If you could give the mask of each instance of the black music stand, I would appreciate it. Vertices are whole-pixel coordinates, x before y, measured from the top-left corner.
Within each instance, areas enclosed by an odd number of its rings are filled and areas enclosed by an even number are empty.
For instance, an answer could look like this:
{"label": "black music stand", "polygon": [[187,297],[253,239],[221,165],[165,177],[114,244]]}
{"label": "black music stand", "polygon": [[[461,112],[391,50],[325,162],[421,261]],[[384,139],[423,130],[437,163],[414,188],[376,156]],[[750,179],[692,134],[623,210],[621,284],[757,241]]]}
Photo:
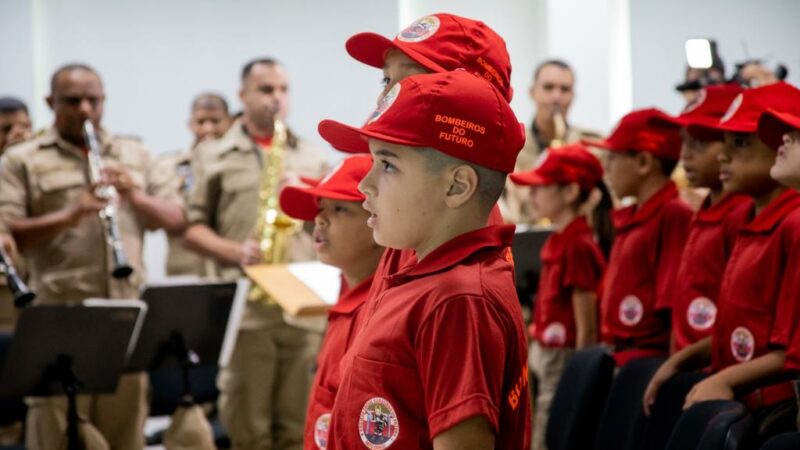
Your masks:
{"label": "black music stand", "polygon": [[540,254],[542,247],[552,231],[546,228],[536,228],[528,229],[518,226],[512,242],[512,250],[515,269],[516,287],[520,302],[527,305],[532,304],[532,300],[537,290],[538,286],[539,275],[541,271],[541,263]]}
{"label": "black music stand", "polygon": [[15,396],[47,396],[66,395],[68,399],[67,420],[68,450],[77,450],[81,448],[78,430],[77,394],[107,394],[115,391],[127,357],[133,349],[146,307],[140,300],[109,300],[91,299],[84,302],[83,306],[36,306],[23,309],[20,315],[7,358],[0,375],[0,395]]}
{"label": "black music stand", "polygon": [[135,350],[125,369],[129,372],[152,370],[176,361],[180,367],[182,378],[182,393],[181,404],[188,405],[193,403],[190,375],[191,369],[203,365],[226,365],[232,350],[250,283],[245,280],[234,283],[218,283],[151,286],[142,291],[142,299],[148,306],[148,312]]}

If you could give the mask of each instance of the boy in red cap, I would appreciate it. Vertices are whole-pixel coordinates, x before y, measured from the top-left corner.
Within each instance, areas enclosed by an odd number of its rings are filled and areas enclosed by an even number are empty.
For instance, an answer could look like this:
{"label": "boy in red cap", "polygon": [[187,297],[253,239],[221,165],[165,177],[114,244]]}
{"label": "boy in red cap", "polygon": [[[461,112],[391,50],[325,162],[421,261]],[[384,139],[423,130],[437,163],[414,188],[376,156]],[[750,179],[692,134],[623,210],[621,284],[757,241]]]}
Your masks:
{"label": "boy in red cap", "polygon": [[613,347],[615,360],[619,366],[634,358],[667,354],[670,340],[670,311],[676,274],[692,214],[691,208],[679,199],[677,189],[670,176],[679,158],[681,142],[678,130],[651,122],[656,118],[669,118],[666,114],[656,109],[645,109],[631,112],[623,118],[607,139],[587,143],[609,150],[606,173],[611,188],[618,197],[636,197],[635,205],[614,212],[616,238],[609,259],[600,306],[602,340]]}
{"label": "boy in red cap", "polygon": [[390,89],[364,128],[353,128],[330,121],[320,122],[319,133],[335,147],[351,148],[366,139],[375,162],[360,188],[367,198],[365,204],[376,243],[393,248],[413,249],[418,257],[392,275],[377,280],[379,297],[365,305],[364,323],[341,364],[341,381],[332,412],[330,449],[385,448],[420,449],[494,448],[520,450],[530,445],[530,415],[527,389],[526,340],[507,251],[513,232],[512,226],[486,226],[488,215],[497,201],[524,141],[523,130],[506,101],[492,85],[466,71],[410,76]]}
{"label": "boy in red cap", "polygon": [[498,88],[505,99],[510,102],[513,96],[513,91],[510,85],[511,64],[504,40],[493,30],[482,22],[446,13],[437,13],[419,18],[403,30],[392,40],[374,33],[358,33],[347,40],[346,49],[352,57],[363,63],[383,70],[384,76],[382,97],[398,82],[410,75],[426,73],[439,73],[462,69],[482,77]]}
{"label": "boy in red cap", "polygon": [[[554,230],[542,248],[540,256],[542,264],[531,332],[532,340],[528,361],[534,379],[530,382],[535,388],[533,432],[533,450],[545,450],[545,432],[553,395],[566,363],[575,350],[597,343],[597,293],[605,264],[605,255],[613,243],[613,230],[610,217],[613,201],[602,180],[603,172],[600,161],[579,143],[564,147],[552,148],[543,153],[537,166],[530,171],[510,175],[511,180],[518,185],[531,186],[531,198],[534,210],[541,216],[551,220]],[[592,222],[597,229],[599,245],[586,217],[579,212],[595,189],[600,189],[603,199],[595,210]]]}
{"label": "boy in red cap", "polygon": [[[347,40],[346,49],[354,59],[383,71],[383,89],[379,97],[379,101],[399,82],[411,75],[429,73],[439,73],[462,69],[486,79],[496,87],[508,102],[514,94],[510,84],[511,63],[504,40],[483,22],[447,13],[438,13],[418,18],[391,40],[375,33],[358,33]],[[403,250],[387,249],[377,270],[378,278],[392,274],[408,262],[416,259],[413,250]],[[339,150],[347,152],[370,152],[366,141],[358,140],[353,142],[332,144]],[[489,217],[488,224],[504,224],[499,208],[495,207]],[[370,298],[374,298],[378,292],[370,292]],[[377,283],[372,290],[379,289]]]}
{"label": "boy in red cap", "polygon": [[321,180],[316,180],[308,187],[287,186],[280,194],[280,208],[288,215],[296,219],[314,222],[313,236],[315,249],[320,261],[342,269],[343,286],[337,304],[330,309],[328,316],[328,327],[317,358],[317,369],[310,395],[304,437],[304,448],[310,450],[325,449],[327,445],[330,415],[339,380],[338,365],[354,335],[354,318],[366,299],[376,267],[384,249],[373,241],[371,229],[366,224],[369,214],[360,206],[366,197],[358,190],[358,184],[368,172],[373,160],[367,155],[354,155],[343,160],[331,173]]}
{"label": "boy in red cap", "polygon": [[[770,109],[761,116],[758,127],[759,138],[765,143],[777,151],[776,160],[770,171],[771,177],[783,184],[794,189],[800,189],[800,101],[783,111]],[[795,327],[786,352],[784,367],[796,375],[800,372],[800,328]],[[795,246],[793,254],[789,255],[789,261],[800,261],[799,249]],[[800,274],[796,273],[792,275],[787,273],[784,277],[791,277],[796,281],[800,281]],[[785,287],[795,293],[800,292],[800,286]],[[800,430],[800,414],[798,414],[797,429]]]}
{"label": "boy in red cap", "polygon": [[716,124],[725,113],[731,102],[743,90],[739,85],[729,84],[708,87],[701,91],[696,101],[688,106],[680,116],[654,120],[658,123],[679,129],[683,140],[681,158],[688,181],[693,188],[705,188],[710,191],[693,219],[678,270],[672,312],[672,355],[653,376],[644,394],[644,410],[648,415],[661,385],[681,370],[699,369],[703,367],[691,367],[696,349],[681,350],[691,346],[699,346],[708,349],[712,343],[710,338],[717,312],[716,302],[723,273],[732,249],[734,240],[739,229],[744,223],[751,200],[746,195],[725,193],[719,177],[720,165],[718,158],[724,146],[722,136],[701,136],[701,140],[688,133],[687,127],[691,125]]}
{"label": "boy in red cap", "polygon": [[688,131],[696,136],[724,133],[726,145],[720,158],[721,166],[720,175],[725,191],[747,194],[754,202],[747,214],[748,221],[739,232],[723,277],[717,304],[718,310],[710,351],[713,375],[695,385],[687,396],[685,407],[707,400],[737,398],[750,409],[757,425],[757,440],[762,440],[774,433],[792,429],[796,410],[793,387],[783,367],[786,347],[797,318],[796,296],[797,274],[791,262],[800,244],[800,194],[770,178],[770,170],[776,161],[776,152],[760,139],[757,133],[759,117],[770,107],[780,111],[790,110],[800,103],[800,91],[783,82],[743,91],[733,102],[718,124],[712,126],[690,125]]}

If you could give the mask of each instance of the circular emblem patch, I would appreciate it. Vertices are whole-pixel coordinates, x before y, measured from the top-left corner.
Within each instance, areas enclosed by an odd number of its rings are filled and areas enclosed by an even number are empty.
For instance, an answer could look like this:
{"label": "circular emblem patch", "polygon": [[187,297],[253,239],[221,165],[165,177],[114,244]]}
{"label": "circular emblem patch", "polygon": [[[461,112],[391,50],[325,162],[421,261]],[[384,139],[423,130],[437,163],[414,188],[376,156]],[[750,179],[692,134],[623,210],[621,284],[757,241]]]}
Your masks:
{"label": "circular emblem patch", "polygon": [[753,357],[755,346],[754,337],[750,330],[744,327],[738,327],[731,333],[731,351],[735,359],[740,362],[744,362],[748,361]]}
{"label": "circular emblem patch", "polygon": [[643,305],[639,298],[634,295],[628,295],[621,301],[619,308],[619,316],[620,320],[624,325],[633,326],[639,323],[643,317],[644,311]]}
{"label": "circular emblem patch", "polygon": [[705,101],[707,97],[707,92],[705,88],[699,91],[697,98],[685,107],[682,114],[685,114],[695,110],[701,106]]}
{"label": "circular emblem patch", "polygon": [[401,90],[401,83],[396,83],[389,91],[379,102],[377,107],[368,120],[367,124],[371,124],[379,118],[390,108],[397,98]]}
{"label": "circular emblem patch", "polygon": [[709,299],[705,297],[698,297],[691,302],[687,311],[687,320],[691,328],[700,331],[706,330],[712,327],[715,322],[717,311],[716,305]]}
{"label": "circular emblem patch", "polygon": [[537,158],[534,163],[534,168],[540,168],[546,162],[549,157],[549,149],[545,149]]}
{"label": "circular emblem patch", "polygon": [[426,16],[414,22],[398,34],[397,39],[404,42],[409,42],[416,43],[427,39],[431,36],[436,33],[440,26],[440,21],[438,17],[434,16]]}
{"label": "circular emblem patch", "polygon": [[359,421],[359,433],[362,441],[366,447],[372,450],[382,450],[391,446],[397,438],[399,434],[399,425],[397,416],[391,404],[386,400],[378,396],[367,401],[362,408]]}
{"label": "circular emblem patch", "polygon": [[314,439],[316,446],[321,450],[325,450],[327,447],[330,428],[331,413],[325,413],[319,416],[315,424],[314,431]]}
{"label": "circular emblem patch", "polygon": [[546,345],[555,346],[563,346],[566,342],[566,337],[567,331],[565,326],[561,323],[557,322],[553,322],[548,325],[545,329],[542,336],[543,343]]}
{"label": "circular emblem patch", "polygon": [[720,118],[720,123],[724,123],[731,119],[736,112],[737,112],[741,105],[743,100],[743,96],[740,92],[732,102],[728,109],[721,119]]}

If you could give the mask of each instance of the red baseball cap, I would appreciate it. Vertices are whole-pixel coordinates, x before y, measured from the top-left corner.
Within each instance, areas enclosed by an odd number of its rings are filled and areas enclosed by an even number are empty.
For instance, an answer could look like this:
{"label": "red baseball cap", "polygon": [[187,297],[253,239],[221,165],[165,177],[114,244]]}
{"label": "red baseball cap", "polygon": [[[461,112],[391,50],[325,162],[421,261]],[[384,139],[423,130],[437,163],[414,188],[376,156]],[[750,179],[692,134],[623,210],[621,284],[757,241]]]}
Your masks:
{"label": "red baseball cap", "polygon": [[281,191],[279,199],[281,210],[292,218],[308,221],[314,220],[319,210],[319,198],[336,200],[355,201],[361,202],[366,198],[358,189],[358,185],[368,173],[372,165],[372,159],[370,155],[354,155],[344,159],[333,171],[313,185],[307,187],[287,186]]}
{"label": "red baseball cap", "polygon": [[726,112],[716,124],[706,126],[698,125],[689,125],[688,129],[690,133],[699,137],[710,132],[756,133],[758,129],[759,117],[770,108],[779,111],[786,111],[797,110],[800,99],[800,90],[784,82],[780,82],[745,90],[736,97],[729,106]]}
{"label": "red baseball cap", "polygon": [[[686,127],[690,125],[699,125],[712,126],[716,124],[725,113],[734,98],[744,90],[741,86],[735,83],[731,83],[720,85],[712,85],[700,90],[697,99],[686,107],[679,116],[657,117],[651,119],[657,124],[676,127]],[[714,140],[720,140],[722,136],[715,136]]]}
{"label": "red baseball cap", "polygon": [[682,142],[678,129],[673,126],[662,125],[671,117],[659,109],[651,108],[632,111],[623,117],[612,132],[606,139],[598,140],[582,140],[585,145],[598,147],[617,152],[633,151],[650,153],[658,157],[677,160],[680,155]]}
{"label": "red baseball cap", "polygon": [[544,185],[577,183],[584,190],[592,190],[603,177],[603,169],[599,160],[583,144],[572,144],[562,147],[547,149],[541,156],[534,169],[525,172],[509,174],[510,179],[515,183],[521,185]]}
{"label": "red baseball cap", "polygon": [[377,108],[364,126],[359,129],[330,120],[322,120],[318,127],[319,134],[334,147],[343,151],[362,152],[369,147],[363,144],[369,137],[396,144],[417,147],[431,147],[450,156],[488,168],[508,173],[513,171],[517,156],[525,141],[524,125],[519,122],[509,105],[496,89],[480,77],[462,70],[452,72],[415,75],[407,78],[396,84],[379,103]]}
{"label": "red baseball cap", "polygon": [[346,49],[351,56],[362,63],[379,68],[383,68],[386,54],[390,49],[397,49],[427,69],[433,72],[447,72],[461,68],[474,73],[494,84],[501,92],[504,98],[510,102],[514,94],[510,84],[511,63],[505,42],[498,34],[483,22],[445,13],[440,13],[423,17],[415,21],[403,30],[392,40],[375,33],[360,33],[353,36],[346,41]]}
{"label": "red baseball cap", "polygon": [[764,143],[777,150],[783,143],[783,135],[791,132],[800,130],[800,103],[795,105],[792,111],[780,112],[774,109],[770,108],[760,117],[757,131],[760,138]]}

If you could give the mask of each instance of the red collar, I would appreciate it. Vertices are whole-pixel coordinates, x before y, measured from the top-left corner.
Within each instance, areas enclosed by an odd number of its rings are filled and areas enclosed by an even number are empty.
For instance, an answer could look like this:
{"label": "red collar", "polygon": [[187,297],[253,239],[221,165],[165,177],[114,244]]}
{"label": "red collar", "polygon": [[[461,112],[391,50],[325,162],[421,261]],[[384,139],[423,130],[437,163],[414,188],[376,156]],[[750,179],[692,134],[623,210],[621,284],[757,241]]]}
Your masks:
{"label": "red collar", "polygon": [[547,244],[543,246],[540,257],[543,259],[555,258],[559,256],[563,250],[565,244],[573,241],[582,235],[593,235],[593,231],[589,225],[585,216],[578,216],[571,221],[561,232],[553,232],[547,241]]}
{"label": "red collar", "polygon": [[[789,188],[772,201],[756,216],[747,224],[744,226],[743,231],[750,233],[767,233],[773,230],[781,221],[784,218],[792,212],[800,207],[800,194],[793,189]],[[752,216],[756,207],[753,205],[751,209],[750,216]]]}
{"label": "red collar", "polygon": [[576,236],[582,235],[586,233],[592,233],[592,230],[590,226],[586,217],[581,215],[574,218],[561,232],[557,233],[557,235],[563,238],[570,238]]}
{"label": "red collar", "polygon": [[411,279],[443,271],[460,263],[479,251],[487,249],[509,247],[512,242],[515,230],[515,225],[493,225],[463,234],[443,244],[437,248],[421,261],[415,264],[410,264],[402,268],[395,274],[388,276],[390,283],[394,285],[403,283]]}
{"label": "red collar", "polygon": [[660,210],[664,205],[678,197],[678,191],[674,182],[670,181],[643,204],[641,205],[634,205],[614,212],[613,217],[613,221],[618,232],[644,222]]}
{"label": "red collar", "polygon": [[710,196],[705,199],[700,209],[696,214],[695,219],[696,222],[708,224],[717,224],[723,221],[735,210],[743,205],[753,203],[749,197],[739,194],[727,194],[715,204],[710,204]]}
{"label": "red collar", "polygon": [[270,148],[272,143],[273,138],[272,136],[269,136],[265,137],[253,138],[253,140],[257,145],[260,148],[265,149],[265,150]]}
{"label": "red collar", "polygon": [[345,315],[351,314],[363,304],[365,303],[373,280],[374,273],[361,282],[352,288],[347,288],[344,278],[342,278],[342,282],[343,290],[336,304],[329,309],[330,313]]}

